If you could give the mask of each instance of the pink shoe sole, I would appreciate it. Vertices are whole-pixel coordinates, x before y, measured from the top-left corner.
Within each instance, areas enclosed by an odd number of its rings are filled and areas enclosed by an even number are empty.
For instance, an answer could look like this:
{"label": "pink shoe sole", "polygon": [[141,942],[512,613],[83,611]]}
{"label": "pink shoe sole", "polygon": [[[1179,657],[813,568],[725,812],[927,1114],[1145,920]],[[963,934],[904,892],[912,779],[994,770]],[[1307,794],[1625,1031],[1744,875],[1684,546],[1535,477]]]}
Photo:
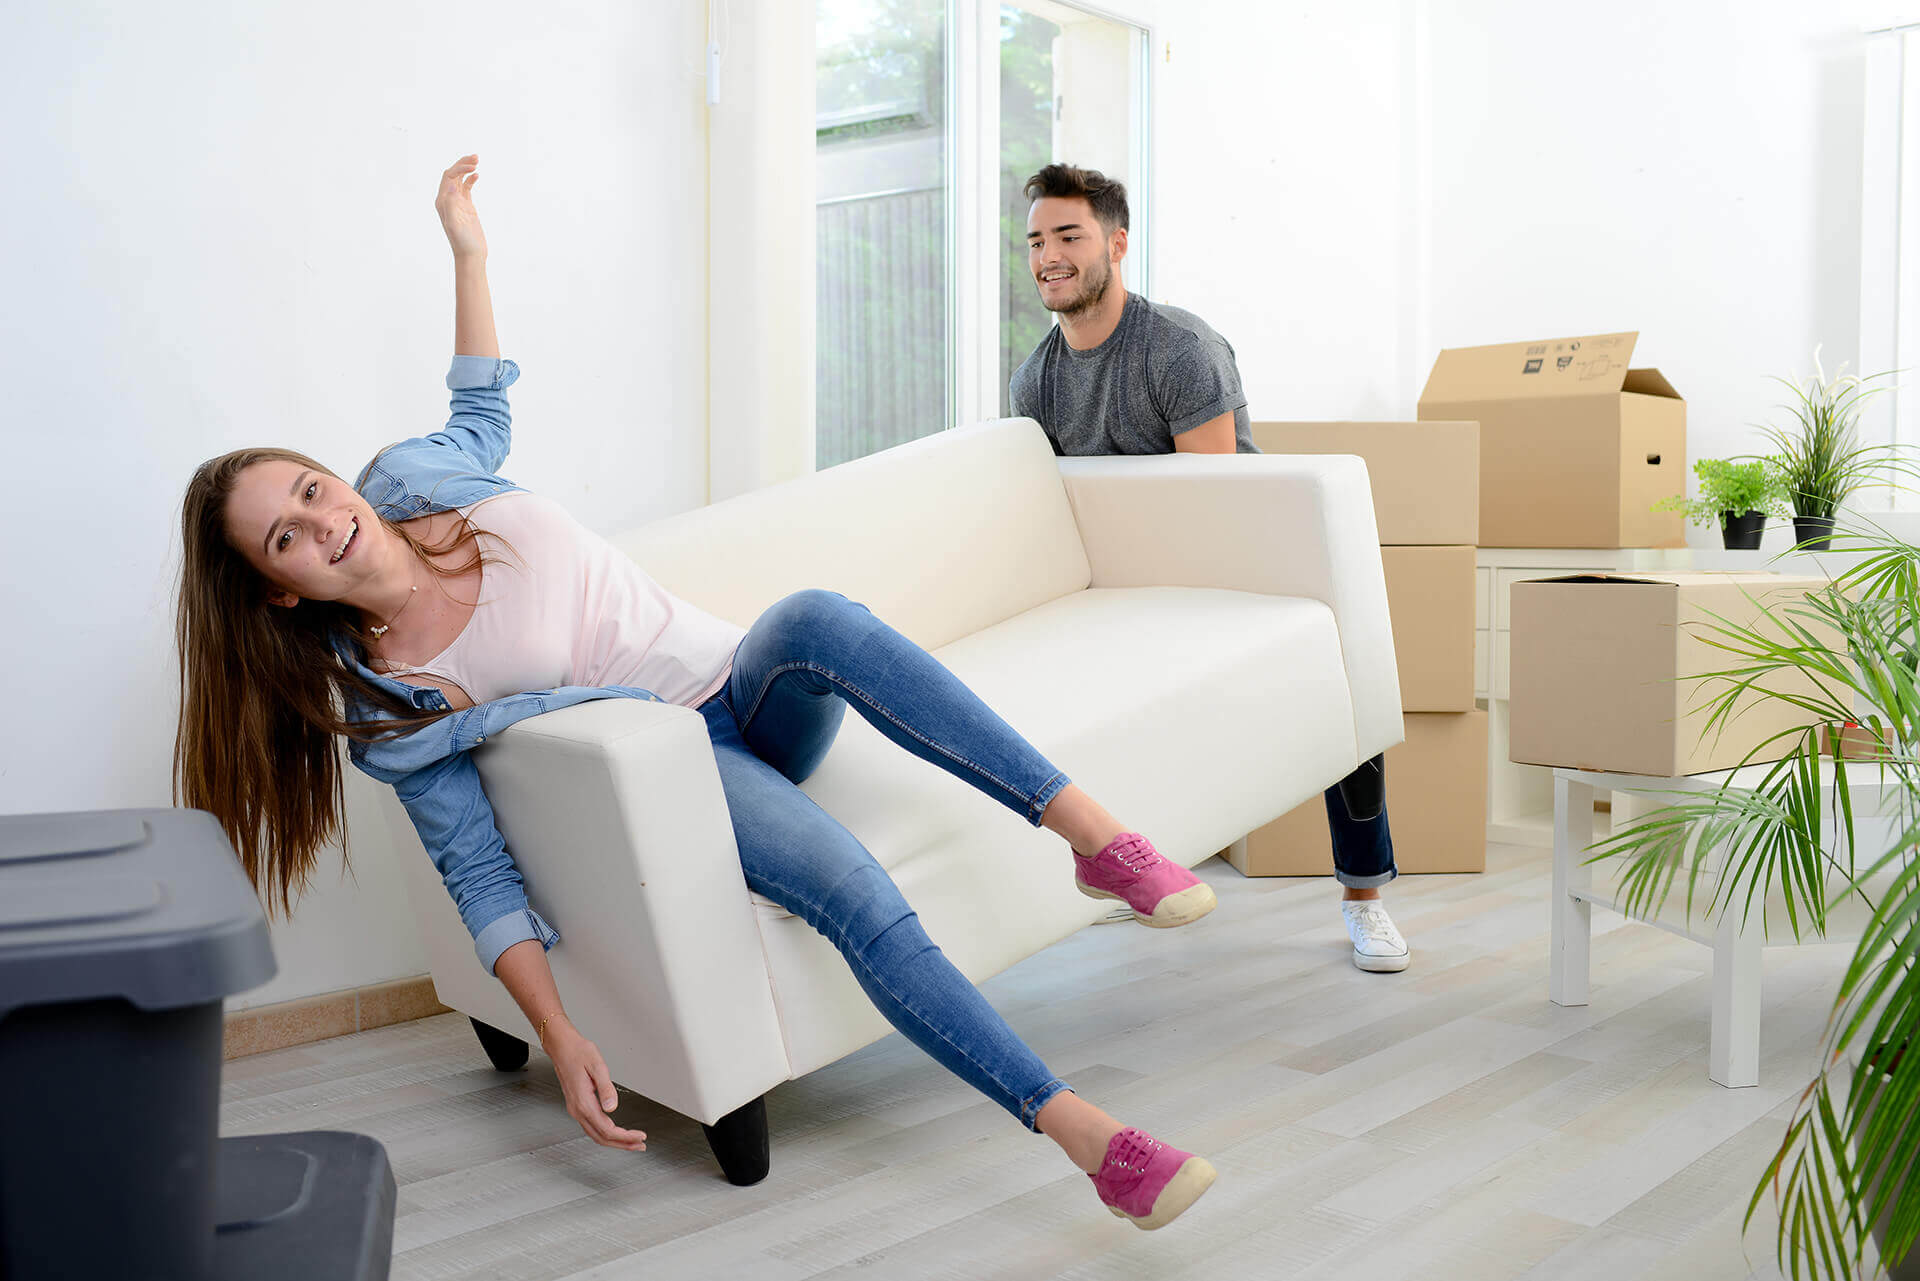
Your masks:
{"label": "pink shoe sole", "polygon": [[[1210,886],[1201,883],[1162,898],[1151,915],[1133,911],[1134,919],[1152,928],[1174,928],[1188,924],[1210,913],[1217,905],[1217,898]],[[1083,895],[1091,898],[1126,902],[1122,895],[1094,888],[1076,878],[1075,885]]]}

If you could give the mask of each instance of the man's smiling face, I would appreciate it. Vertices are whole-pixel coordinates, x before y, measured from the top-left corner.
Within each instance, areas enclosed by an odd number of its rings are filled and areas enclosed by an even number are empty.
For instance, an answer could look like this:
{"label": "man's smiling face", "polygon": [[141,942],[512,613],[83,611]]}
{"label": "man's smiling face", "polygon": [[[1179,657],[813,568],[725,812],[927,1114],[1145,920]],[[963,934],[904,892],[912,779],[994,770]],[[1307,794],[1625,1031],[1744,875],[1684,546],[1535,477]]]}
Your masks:
{"label": "man's smiling face", "polygon": [[1097,220],[1087,199],[1078,197],[1044,197],[1033,202],[1027,224],[1029,264],[1043,306],[1054,312],[1072,316],[1096,308],[1114,282],[1114,267],[1125,253],[1126,233],[1123,228],[1109,235]]}

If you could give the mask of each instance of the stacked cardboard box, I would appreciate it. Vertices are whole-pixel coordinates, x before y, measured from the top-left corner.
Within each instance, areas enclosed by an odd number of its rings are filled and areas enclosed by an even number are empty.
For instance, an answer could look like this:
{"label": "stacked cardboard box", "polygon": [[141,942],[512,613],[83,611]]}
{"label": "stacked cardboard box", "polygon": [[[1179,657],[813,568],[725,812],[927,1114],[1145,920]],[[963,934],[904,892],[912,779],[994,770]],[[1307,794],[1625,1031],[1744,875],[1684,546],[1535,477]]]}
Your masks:
{"label": "stacked cardboard box", "polygon": [[[1387,806],[1397,865],[1401,872],[1460,872],[1484,870],[1488,714],[1475,708],[1475,557],[1480,506],[1479,428],[1475,422],[1398,423],[1255,423],[1253,439],[1266,454],[1357,454],[1368,466],[1384,564],[1407,740],[1386,754]],[[1333,866],[1324,801],[1316,795],[1229,852],[1235,867],[1248,876],[1329,875]]]}
{"label": "stacked cardboard box", "polygon": [[1843,693],[1802,672],[1758,674],[1718,723],[1710,714],[1734,685],[1708,674],[1747,666],[1725,648],[1721,628],[1751,629],[1777,646],[1806,644],[1798,629],[1828,650],[1840,647],[1840,637],[1804,599],[1828,585],[1826,578],[1768,573],[1681,573],[1578,575],[1514,584],[1511,759],[1525,763],[1671,778],[1784,758],[1800,745],[1799,730],[1815,717],[1802,705],[1847,706]]}
{"label": "stacked cardboard box", "polygon": [[[1490,716],[1489,838],[1544,847],[1552,843],[1554,787],[1551,770],[1531,763],[1517,748],[1514,727],[1556,704],[1535,704],[1543,689],[1515,679],[1515,657],[1530,643],[1514,625],[1515,583],[1548,577],[1674,569],[1686,562],[1686,532],[1681,513],[1651,510],[1656,501],[1685,492],[1687,470],[1686,403],[1659,369],[1634,366],[1638,334],[1627,330],[1440,351],[1419,400],[1417,417],[1424,420],[1474,419],[1480,424],[1479,539],[1483,569],[1481,689]],[[1588,679],[1577,667],[1561,663],[1552,679],[1564,683]]]}
{"label": "stacked cardboard box", "polygon": [[1562,548],[1685,547],[1683,514],[1650,510],[1655,502],[1686,490],[1686,409],[1684,400],[1657,368],[1630,369],[1637,331],[1441,351],[1417,406],[1421,420],[1476,420],[1480,430],[1478,543],[1486,547]]}

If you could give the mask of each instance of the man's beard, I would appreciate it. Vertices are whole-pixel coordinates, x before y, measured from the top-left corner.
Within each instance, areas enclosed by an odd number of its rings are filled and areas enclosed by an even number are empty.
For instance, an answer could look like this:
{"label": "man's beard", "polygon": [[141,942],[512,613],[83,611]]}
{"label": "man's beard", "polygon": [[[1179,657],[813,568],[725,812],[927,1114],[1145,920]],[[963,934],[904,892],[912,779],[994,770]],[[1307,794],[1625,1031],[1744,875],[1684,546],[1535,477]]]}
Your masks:
{"label": "man's beard", "polygon": [[1113,272],[1109,262],[1104,257],[1100,261],[1101,274],[1097,277],[1081,275],[1082,287],[1078,293],[1055,304],[1047,304],[1042,296],[1042,306],[1067,318],[1077,318],[1097,308],[1113,283]]}

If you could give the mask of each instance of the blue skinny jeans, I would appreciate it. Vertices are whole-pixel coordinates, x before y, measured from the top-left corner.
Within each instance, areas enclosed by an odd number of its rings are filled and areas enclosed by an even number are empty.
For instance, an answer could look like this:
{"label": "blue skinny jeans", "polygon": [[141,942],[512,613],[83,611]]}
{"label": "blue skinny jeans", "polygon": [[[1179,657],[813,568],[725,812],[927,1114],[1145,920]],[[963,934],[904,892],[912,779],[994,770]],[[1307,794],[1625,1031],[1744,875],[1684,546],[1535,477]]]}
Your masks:
{"label": "blue skinny jeans", "polygon": [[851,833],[798,789],[824,758],[850,705],[892,742],[981,790],[1034,824],[1069,780],[931,656],[858,605],[835,593],[810,589],[779,600],[752,625],[737,651],[726,688],[702,704],[748,886],[808,922],[840,950],[869,999],[896,1029],[944,1066],[1034,1130],[1039,1109],[1068,1085],[1057,1078],[934,944],[886,871]]}

